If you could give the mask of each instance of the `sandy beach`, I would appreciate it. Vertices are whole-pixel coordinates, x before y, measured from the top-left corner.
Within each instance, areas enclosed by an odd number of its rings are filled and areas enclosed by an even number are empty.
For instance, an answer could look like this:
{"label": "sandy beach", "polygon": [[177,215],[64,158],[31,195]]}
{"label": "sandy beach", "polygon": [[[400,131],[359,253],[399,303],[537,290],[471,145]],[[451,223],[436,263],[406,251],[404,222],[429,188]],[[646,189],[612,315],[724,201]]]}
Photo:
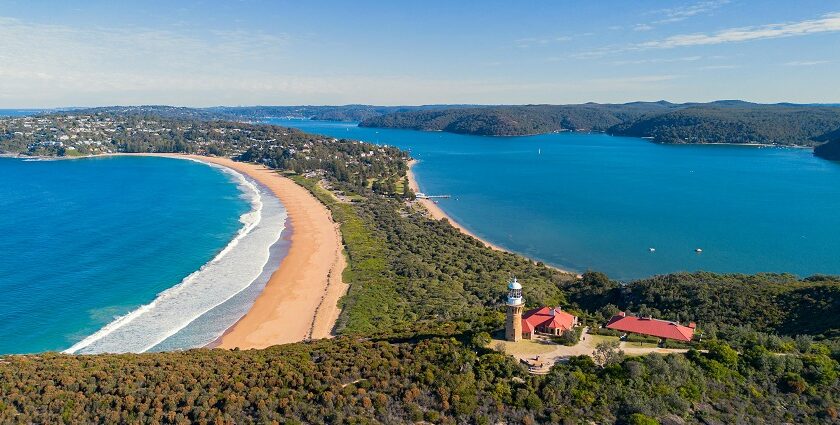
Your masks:
{"label": "sandy beach", "polygon": [[346,265],[341,236],[337,224],[333,222],[330,211],[304,188],[274,171],[263,166],[249,163],[237,162],[227,158],[172,154],[162,156],[193,159],[224,166],[245,174],[269,188],[279,199],[287,210],[289,222],[292,230],[290,248],[249,311],[212,346],[218,347],[248,349],[329,337],[340,312],[337,300],[347,291],[347,285],[342,282],[342,273]]}

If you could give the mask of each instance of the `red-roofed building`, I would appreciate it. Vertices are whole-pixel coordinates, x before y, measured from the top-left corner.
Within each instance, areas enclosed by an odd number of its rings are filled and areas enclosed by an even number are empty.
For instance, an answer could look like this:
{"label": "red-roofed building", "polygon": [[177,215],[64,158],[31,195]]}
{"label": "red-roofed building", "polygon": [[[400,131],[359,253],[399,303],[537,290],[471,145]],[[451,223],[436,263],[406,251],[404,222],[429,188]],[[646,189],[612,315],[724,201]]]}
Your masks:
{"label": "red-roofed building", "polygon": [[526,339],[532,339],[535,333],[540,333],[558,336],[571,329],[578,324],[578,318],[570,313],[564,311],[559,307],[554,308],[548,307],[542,307],[525,312],[522,317],[522,337]]}
{"label": "red-roofed building", "polygon": [[631,316],[623,312],[620,312],[612,317],[605,328],[626,332],[685,342],[691,342],[696,326],[692,321],[687,327],[679,324],[680,323],[645,317]]}

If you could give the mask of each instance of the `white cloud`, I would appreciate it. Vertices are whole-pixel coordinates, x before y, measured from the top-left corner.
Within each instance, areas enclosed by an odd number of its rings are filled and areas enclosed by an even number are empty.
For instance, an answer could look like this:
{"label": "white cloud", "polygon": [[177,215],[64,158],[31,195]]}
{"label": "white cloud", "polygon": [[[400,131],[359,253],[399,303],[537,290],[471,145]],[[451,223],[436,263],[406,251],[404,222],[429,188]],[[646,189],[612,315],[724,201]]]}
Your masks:
{"label": "white cloud", "polygon": [[522,38],[515,41],[516,45],[521,48],[529,48],[535,46],[544,46],[556,43],[569,41],[573,38],[569,36],[555,36],[553,37],[534,37]]}
{"label": "white cloud", "polygon": [[698,69],[707,70],[720,70],[737,69],[742,67],[739,65],[706,65],[708,66],[703,66]]}
{"label": "white cloud", "polygon": [[688,57],[666,58],[658,58],[642,59],[632,60],[614,61],[613,64],[618,65],[633,65],[640,64],[663,63],[692,62],[697,61],[704,58],[701,56],[686,56]]}
{"label": "white cloud", "polygon": [[655,23],[669,23],[682,21],[696,15],[707,14],[724,5],[730,2],[729,0],[713,0],[709,1],[703,1],[685,6],[681,7],[664,9],[653,12],[664,16],[663,18],[654,22]]}
{"label": "white cloud", "polygon": [[830,63],[832,62],[828,60],[812,60],[810,61],[793,61],[785,63],[783,64],[786,66],[812,66]]}
{"label": "white cloud", "polygon": [[633,27],[634,32],[635,31],[649,31],[655,28],[651,25],[647,24],[638,24]]}
{"label": "white cloud", "polygon": [[636,48],[669,48],[704,45],[714,45],[718,44],[797,36],[840,31],[840,13],[831,13],[817,19],[796,22],[773,24],[758,26],[728,29],[712,34],[694,34],[678,35],[655,41],[651,41],[637,45]]}

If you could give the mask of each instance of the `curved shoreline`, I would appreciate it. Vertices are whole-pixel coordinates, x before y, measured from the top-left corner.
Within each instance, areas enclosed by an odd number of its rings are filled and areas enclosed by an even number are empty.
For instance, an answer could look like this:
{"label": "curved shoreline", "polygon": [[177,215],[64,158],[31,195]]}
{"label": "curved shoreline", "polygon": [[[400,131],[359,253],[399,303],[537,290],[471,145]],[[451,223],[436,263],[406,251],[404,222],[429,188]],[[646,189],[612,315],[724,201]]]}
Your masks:
{"label": "curved shoreline", "polygon": [[[429,199],[416,199],[427,211],[430,217],[436,220],[446,219],[450,224],[462,233],[471,237],[481,242],[487,247],[497,251],[506,252],[525,257],[525,255],[500,247],[484,239],[479,237],[446,214],[436,203]],[[407,175],[409,186],[415,193],[421,192],[416,177],[413,172],[413,168],[419,161],[415,159],[410,159],[408,163]],[[582,276],[577,273],[546,264],[546,266],[564,273],[573,274],[577,276]]]}
{"label": "curved shoreline", "polygon": [[340,312],[337,304],[339,299],[347,290],[347,285],[342,282],[341,276],[346,264],[341,236],[337,224],[333,222],[330,211],[304,188],[273,170],[260,165],[234,161],[228,158],[172,154],[146,154],[144,155],[196,160],[229,168],[244,174],[265,186],[280,200],[286,210],[290,233],[290,245],[287,254],[282,258],[263,289],[247,313],[221,335],[211,347],[248,349],[329,337]]}
{"label": "curved shoreline", "polygon": [[[265,225],[262,218],[272,217],[272,214],[266,215],[264,190],[258,188],[259,183],[249,179],[242,173],[224,166],[202,162],[231,177],[251,205],[251,209],[240,216],[239,221],[243,225],[229,242],[209,261],[185,277],[177,284],[158,293],[153,300],[114,320],[69,348],[64,352],[81,354],[131,352],[146,352],[176,336],[206,314],[228,302],[253,284],[252,275],[269,257],[268,251],[262,259],[261,247],[268,243],[271,247],[276,243],[283,226],[272,220]],[[202,344],[229,325],[229,321],[217,324],[217,330],[208,335],[194,334],[198,341],[188,339],[171,348],[188,348]],[[274,210],[283,211],[279,200],[268,199]]]}
{"label": "curved shoreline", "polygon": [[343,247],[337,224],[332,221],[330,211],[304,188],[271,169],[254,164],[238,162],[226,158],[189,156],[190,158],[225,166],[245,174],[269,188],[280,200],[287,212],[291,230],[291,244],[289,250],[248,312],[221,336],[217,346],[221,348],[263,348],[273,345],[329,337],[340,312],[336,303],[348,288],[340,279],[345,266]]}

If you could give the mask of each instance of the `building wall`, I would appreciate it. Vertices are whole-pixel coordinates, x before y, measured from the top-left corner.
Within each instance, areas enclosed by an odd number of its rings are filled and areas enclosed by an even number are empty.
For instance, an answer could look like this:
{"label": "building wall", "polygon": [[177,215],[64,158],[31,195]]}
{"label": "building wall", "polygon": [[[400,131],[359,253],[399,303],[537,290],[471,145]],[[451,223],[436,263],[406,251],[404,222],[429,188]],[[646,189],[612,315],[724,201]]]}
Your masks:
{"label": "building wall", "polygon": [[523,305],[507,305],[506,326],[506,340],[514,342],[520,341],[522,338],[522,320]]}

